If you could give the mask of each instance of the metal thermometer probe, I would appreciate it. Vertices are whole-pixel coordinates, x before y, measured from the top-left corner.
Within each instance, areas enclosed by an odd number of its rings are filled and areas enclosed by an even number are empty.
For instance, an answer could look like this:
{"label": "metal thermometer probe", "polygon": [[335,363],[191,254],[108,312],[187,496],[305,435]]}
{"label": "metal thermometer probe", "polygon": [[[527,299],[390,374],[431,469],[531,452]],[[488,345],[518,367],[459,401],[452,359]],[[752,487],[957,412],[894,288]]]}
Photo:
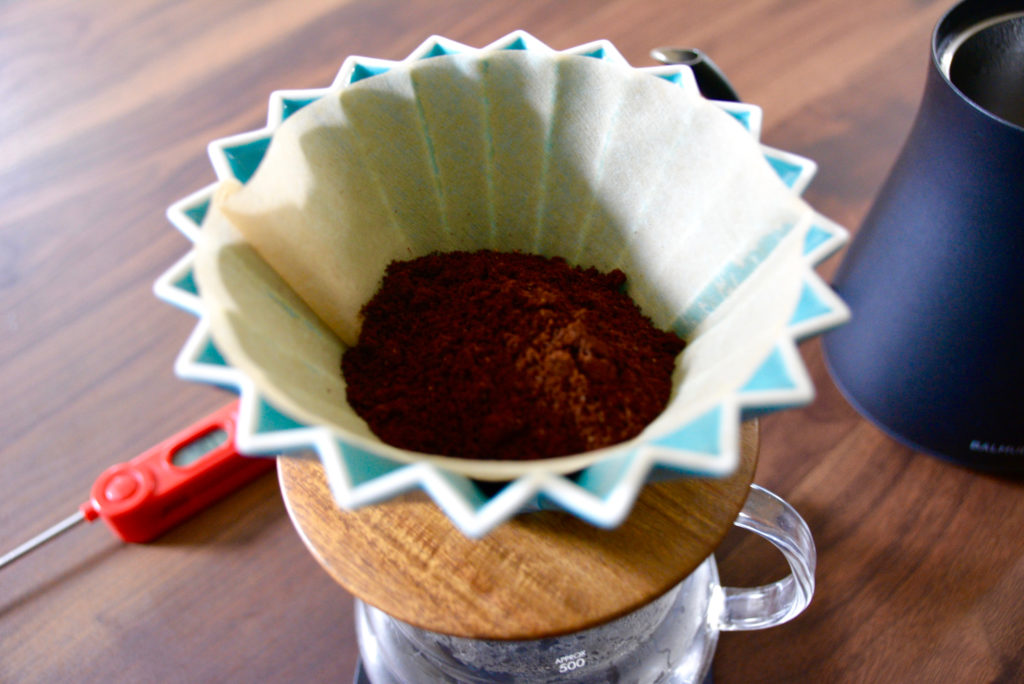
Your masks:
{"label": "metal thermometer probe", "polygon": [[176,525],[274,467],[275,458],[242,456],[235,450],[234,443],[238,404],[236,400],[127,462],[117,464],[105,470],[93,483],[88,501],[80,505],[77,512],[0,557],[0,569],[84,520],[91,522],[101,517],[122,541],[139,543],[151,541]]}

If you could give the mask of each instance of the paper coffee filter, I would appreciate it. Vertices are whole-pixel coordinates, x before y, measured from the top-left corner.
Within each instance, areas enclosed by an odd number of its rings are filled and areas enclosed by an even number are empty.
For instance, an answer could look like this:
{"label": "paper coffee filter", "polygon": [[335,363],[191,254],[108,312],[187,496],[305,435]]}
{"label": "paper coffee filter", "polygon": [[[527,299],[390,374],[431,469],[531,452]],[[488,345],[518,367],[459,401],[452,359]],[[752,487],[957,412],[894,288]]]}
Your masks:
{"label": "paper coffee filter", "polygon": [[[520,31],[486,48],[475,49],[434,37],[401,63],[350,57],[329,89],[276,94],[266,130],[210,144],[219,183],[171,208],[168,215],[195,241],[195,250],[157,284],[158,294],[199,314],[201,321],[178,362],[182,376],[241,387],[247,445],[265,451],[311,447],[319,452],[338,500],[346,507],[385,499],[413,486],[424,486],[465,532],[479,535],[540,495],[599,524],[614,524],[624,516],[650,468],[661,465],[698,475],[728,475],[737,460],[738,422],[743,414],[807,401],[812,391],[794,342],[845,320],[846,308],[813,273],[813,265],[845,241],[845,232],[817,213],[798,196],[814,170],[813,162],[765,147],[756,140],[757,107],[710,102],[701,96],[687,67],[633,68],[604,40],[558,53]],[[642,434],[626,443],[582,454],[532,461],[487,461],[416,453],[384,445],[348,406],[339,360],[358,337],[361,309],[378,288],[388,263],[434,252],[477,249],[513,250],[565,258],[570,264],[626,272],[628,294],[657,327],[675,330],[689,341],[676,366],[671,404]],[[262,440],[261,411],[286,425],[277,440]],[[500,495],[490,497],[474,490],[473,480],[510,481]],[[237,161],[254,149],[259,153],[247,172]]]}
{"label": "paper coffee filter", "polygon": [[[392,456],[411,461],[422,456],[381,445],[347,405],[339,361],[343,349],[357,341],[360,310],[376,290],[388,263],[434,252],[490,248],[564,257],[573,264],[626,271],[628,292],[657,326],[692,336],[687,315],[719,274],[738,259],[751,259],[766,238],[807,222],[813,211],[772,172],[758,146],[736,120],[694,92],[630,68],[582,56],[503,51],[495,53],[439,56],[359,82],[304,108],[279,127],[258,170],[244,186],[228,182],[217,194],[198,245],[197,274],[203,298],[210,301],[214,339],[233,365],[246,371],[269,398],[307,420],[358,436]],[[794,308],[801,276],[799,252],[778,250],[770,277],[759,279],[754,316],[723,317],[723,324],[706,328],[714,343],[699,345],[677,380],[675,401],[644,439],[707,409],[749,376],[771,349]],[[503,478],[544,467],[568,473],[602,456],[597,452],[574,459],[508,463],[461,459],[446,464],[477,479]],[[330,340],[321,321],[341,340]],[[701,391],[685,391],[690,378]]]}
{"label": "paper coffee filter", "polygon": [[538,253],[605,270],[622,267],[630,277],[630,293],[658,326],[667,329],[729,260],[748,253],[765,234],[797,223],[812,211],[782,183],[763,158],[758,146],[734,119],[689,90],[630,68],[586,57],[505,50],[496,54],[443,56],[422,61],[355,84],[305,108],[280,126],[256,175],[236,193],[221,195],[220,211],[348,345],[356,342],[360,309],[376,289],[387,263],[432,252],[488,248]]}

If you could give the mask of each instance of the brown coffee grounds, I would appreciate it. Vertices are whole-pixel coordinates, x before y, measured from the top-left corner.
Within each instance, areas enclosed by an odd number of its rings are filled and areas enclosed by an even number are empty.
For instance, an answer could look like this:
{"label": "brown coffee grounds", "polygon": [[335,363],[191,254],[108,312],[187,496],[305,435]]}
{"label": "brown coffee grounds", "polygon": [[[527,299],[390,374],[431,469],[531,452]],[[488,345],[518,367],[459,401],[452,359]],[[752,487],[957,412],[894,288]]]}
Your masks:
{"label": "brown coffee grounds", "polygon": [[441,253],[389,265],[379,291],[362,310],[363,324],[357,345],[343,353],[342,364],[349,403],[384,443],[415,451],[479,459],[534,459],[572,454],[611,445],[634,437],[663,410],[670,396],[674,360],[686,344],[674,334],[657,330],[623,291],[625,276],[619,269],[607,274],[571,267],[562,259],[517,253],[478,251]]}

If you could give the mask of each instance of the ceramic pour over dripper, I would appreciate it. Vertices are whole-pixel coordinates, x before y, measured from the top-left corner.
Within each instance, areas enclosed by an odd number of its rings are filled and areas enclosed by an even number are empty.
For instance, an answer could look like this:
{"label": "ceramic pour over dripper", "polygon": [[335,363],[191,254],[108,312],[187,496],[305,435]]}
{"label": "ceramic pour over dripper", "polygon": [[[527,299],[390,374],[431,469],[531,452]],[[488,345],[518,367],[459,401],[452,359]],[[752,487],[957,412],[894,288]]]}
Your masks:
{"label": "ceramic pour over dripper", "polygon": [[[274,94],[268,128],[210,145],[220,182],[172,206],[169,215],[196,243],[196,250],[160,279],[158,294],[199,314],[201,321],[177,363],[183,377],[237,386],[242,395],[238,448],[243,452],[273,454],[313,448],[323,462],[337,499],[346,508],[377,502],[422,486],[466,534],[481,534],[540,498],[603,526],[620,522],[654,468],[704,477],[728,474],[736,462],[738,421],[747,414],[806,402],[813,392],[793,342],[844,321],[847,310],[811,269],[844,241],[846,232],[815,212],[797,196],[814,172],[814,163],[757,144],[758,108],[702,99],[686,66],[633,69],[604,41],[557,53],[521,31],[481,50],[433,37],[402,63],[350,58],[327,90]],[[484,248],[561,256],[573,264],[625,271],[629,294],[658,327],[675,329],[689,341],[677,364],[669,407],[639,436],[625,443],[587,453],[535,461],[483,461],[409,452],[383,444],[348,406],[338,361],[359,330],[359,310],[377,288],[387,263],[433,252]],[[476,486],[483,480],[509,482],[498,490]]]}

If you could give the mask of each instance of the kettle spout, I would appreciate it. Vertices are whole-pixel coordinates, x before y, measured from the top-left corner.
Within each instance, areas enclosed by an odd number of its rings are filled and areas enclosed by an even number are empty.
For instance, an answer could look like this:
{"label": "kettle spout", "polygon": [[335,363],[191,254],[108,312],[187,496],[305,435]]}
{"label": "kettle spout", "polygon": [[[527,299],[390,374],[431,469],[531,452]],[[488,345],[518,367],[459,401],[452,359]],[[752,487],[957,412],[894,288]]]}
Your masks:
{"label": "kettle spout", "polygon": [[701,93],[708,99],[739,102],[740,98],[728,80],[714,62],[704,53],[700,49],[690,48],[660,47],[652,50],[650,54],[656,60],[664,64],[681,64],[691,67]]}

